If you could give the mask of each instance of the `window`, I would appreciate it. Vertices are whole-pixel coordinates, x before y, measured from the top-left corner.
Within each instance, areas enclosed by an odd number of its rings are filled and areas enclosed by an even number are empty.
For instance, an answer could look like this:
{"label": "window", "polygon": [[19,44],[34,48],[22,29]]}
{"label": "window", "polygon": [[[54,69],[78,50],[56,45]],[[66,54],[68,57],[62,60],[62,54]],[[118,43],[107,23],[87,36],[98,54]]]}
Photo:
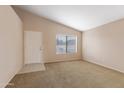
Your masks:
{"label": "window", "polygon": [[59,35],[59,37],[58,35],[56,41],[57,39],[56,51],[57,49],[57,54],[60,54],[58,53],[62,54],[66,53],[66,36]]}
{"label": "window", "polygon": [[56,43],[57,41],[56,46],[56,53],[59,54],[73,53],[76,53],[77,51],[77,37],[76,36],[66,35],[68,36],[64,35],[57,35],[56,38]]}
{"label": "window", "polygon": [[73,53],[77,52],[77,44],[75,43],[77,43],[76,39],[77,40],[76,36],[67,36],[67,53]]}

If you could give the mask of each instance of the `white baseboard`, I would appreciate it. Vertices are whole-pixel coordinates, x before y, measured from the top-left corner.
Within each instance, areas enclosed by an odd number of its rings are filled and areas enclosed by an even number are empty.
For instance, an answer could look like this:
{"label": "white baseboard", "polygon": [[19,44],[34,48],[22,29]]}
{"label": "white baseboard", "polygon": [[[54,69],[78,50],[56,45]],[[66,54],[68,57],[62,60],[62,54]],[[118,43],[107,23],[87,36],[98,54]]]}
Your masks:
{"label": "white baseboard", "polygon": [[83,60],[81,59],[75,59],[71,60],[62,60],[50,61],[46,61],[43,63],[50,63],[61,62],[72,61]]}
{"label": "white baseboard", "polygon": [[122,71],[116,68],[102,64],[101,64],[97,62],[97,63],[91,60],[84,58],[81,60],[85,61],[98,65],[112,70],[122,73],[124,73],[124,71]]}

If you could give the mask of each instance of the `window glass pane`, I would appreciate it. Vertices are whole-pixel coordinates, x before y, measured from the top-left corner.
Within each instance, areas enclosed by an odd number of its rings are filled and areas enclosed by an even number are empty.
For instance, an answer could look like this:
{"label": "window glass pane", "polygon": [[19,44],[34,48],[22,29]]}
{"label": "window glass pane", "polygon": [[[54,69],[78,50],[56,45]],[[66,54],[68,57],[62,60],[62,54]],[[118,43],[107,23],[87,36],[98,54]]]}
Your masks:
{"label": "window glass pane", "polygon": [[56,40],[56,44],[57,42],[56,47],[56,52],[57,54],[61,54],[66,53],[66,36],[62,35],[57,35]]}
{"label": "window glass pane", "polygon": [[76,36],[67,36],[67,53],[73,53],[77,52],[77,40],[76,42],[77,38]]}

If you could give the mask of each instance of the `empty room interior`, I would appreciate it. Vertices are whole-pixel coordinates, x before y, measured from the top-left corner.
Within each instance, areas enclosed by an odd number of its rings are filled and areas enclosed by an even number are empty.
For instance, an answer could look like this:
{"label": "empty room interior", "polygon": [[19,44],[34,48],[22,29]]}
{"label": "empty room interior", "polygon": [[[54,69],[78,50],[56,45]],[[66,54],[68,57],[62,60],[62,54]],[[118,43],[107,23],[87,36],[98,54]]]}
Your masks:
{"label": "empty room interior", "polygon": [[0,52],[0,87],[3,88],[123,88],[124,86],[124,10],[123,12],[124,6],[122,5],[0,5]]}

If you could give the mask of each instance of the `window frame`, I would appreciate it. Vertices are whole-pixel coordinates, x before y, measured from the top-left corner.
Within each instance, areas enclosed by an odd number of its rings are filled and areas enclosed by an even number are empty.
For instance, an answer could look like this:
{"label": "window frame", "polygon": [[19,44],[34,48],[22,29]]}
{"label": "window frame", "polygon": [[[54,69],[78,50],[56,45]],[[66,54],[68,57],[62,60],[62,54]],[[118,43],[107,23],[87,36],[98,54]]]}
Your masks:
{"label": "window frame", "polygon": [[[73,54],[77,53],[77,49],[78,51],[77,46],[78,46],[77,43],[77,35],[67,35],[61,34],[57,34],[56,37],[56,54]],[[57,50],[57,40],[58,36],[61,36],[66,37],[66,42],[65,49],[66,47],[65,51],[66,49],[65,53],[58,53]],[[75,37],[76,43],[75,44],[75,48],[76,48],[74,52],[73,53],[69,53],[67,47],[68,49],[68,45],[67,41],[68,39],[67,38],[70,37]]]}

